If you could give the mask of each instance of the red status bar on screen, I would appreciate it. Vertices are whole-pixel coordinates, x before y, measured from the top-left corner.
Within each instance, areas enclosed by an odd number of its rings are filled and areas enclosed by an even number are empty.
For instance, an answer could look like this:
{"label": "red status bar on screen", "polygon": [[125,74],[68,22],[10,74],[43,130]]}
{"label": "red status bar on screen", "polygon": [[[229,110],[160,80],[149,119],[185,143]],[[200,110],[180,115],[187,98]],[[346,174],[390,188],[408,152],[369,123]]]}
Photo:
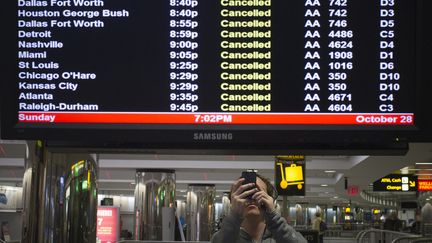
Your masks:
{"label": "red status bar on screen", "polygon": [[19,112],[17,120],[21,123],[81,123],[104,124],[270,124],[303,125],[414,125],[414,114],[410,113],[347,113],[343,114],[325,113],[245,113],[146,113],[140,113],[134,112],[130,113],[124,112]]}

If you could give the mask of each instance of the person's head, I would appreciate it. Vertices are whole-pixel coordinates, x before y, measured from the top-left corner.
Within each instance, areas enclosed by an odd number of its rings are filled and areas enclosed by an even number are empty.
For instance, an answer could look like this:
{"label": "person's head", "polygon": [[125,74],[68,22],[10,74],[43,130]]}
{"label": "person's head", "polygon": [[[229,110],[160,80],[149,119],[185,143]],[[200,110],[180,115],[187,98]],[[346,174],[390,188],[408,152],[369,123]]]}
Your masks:
{"label": "person's head", "polygon": [[[245,214],[243,215],[245,218],[248,217],[253,217],[262,216],[261,204],[259,206],[257,202],[253,200],[254,201],[250,201],[246,206]],[[256,181],[257,187],[261,189],[267,193],[267,194],[271,195],[273,195],[269,193],[269,190],[272,190],[272,186],[270,185],[269,187],[269,181],[261,176],[257,174],[257,178]]]}
{"label": "person's head", "polygon": [[[275,190],[273,186],[270,181],[266,178],[259,174],[257,174],[256,179],[256,183],[258,188],[260,188],[273,198],[275,197]],[[261,207],[256,201],[251,201],[245,205],[246,209],[244,213],[243,217],[256,216],[262,216]],[[229,197],[231,200],[232,189],[232,187],[230,193]]]}
{"label": "person's head", "polygon": [[315,214],[315,217],[321,217],[321,212],[317,211]]}

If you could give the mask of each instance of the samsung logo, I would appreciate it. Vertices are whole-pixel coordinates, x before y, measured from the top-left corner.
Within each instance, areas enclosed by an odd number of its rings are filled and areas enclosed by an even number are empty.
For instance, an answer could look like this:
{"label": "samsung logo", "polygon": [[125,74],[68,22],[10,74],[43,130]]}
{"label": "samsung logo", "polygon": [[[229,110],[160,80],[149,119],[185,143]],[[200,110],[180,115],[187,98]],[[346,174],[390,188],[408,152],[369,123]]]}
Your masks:
{"label": "samsung logo", "polygon": [[231,133],[194,133],[193,138],[195,140],[209,140],[213,141],[224,140],[233,140],[233,134]]}

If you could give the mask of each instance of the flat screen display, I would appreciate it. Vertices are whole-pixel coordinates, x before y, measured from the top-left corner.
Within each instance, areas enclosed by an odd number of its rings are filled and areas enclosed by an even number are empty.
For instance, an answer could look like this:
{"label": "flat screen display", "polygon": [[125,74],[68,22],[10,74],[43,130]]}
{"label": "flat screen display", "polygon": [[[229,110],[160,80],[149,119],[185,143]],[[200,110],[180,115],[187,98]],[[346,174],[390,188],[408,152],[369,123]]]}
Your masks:
{"label": "flat screen display", "polygon": [[193,131],[189,141],[202,139],[195,131],[273,131],[353,131],[412,131],[418,129],[418,94],[420,88],[417,75],[418,2],[411,0],[299,0],[293,1],[271,0],[164,0],[157,1],[123,0],[16,0],[7,2],[8,45],[8,69],[3,83],[2,136],[9,138],[42,139],[60,139],[77,131],[113,133],[121,131],[137,132],[148,137],[150,131],[173,131]]}

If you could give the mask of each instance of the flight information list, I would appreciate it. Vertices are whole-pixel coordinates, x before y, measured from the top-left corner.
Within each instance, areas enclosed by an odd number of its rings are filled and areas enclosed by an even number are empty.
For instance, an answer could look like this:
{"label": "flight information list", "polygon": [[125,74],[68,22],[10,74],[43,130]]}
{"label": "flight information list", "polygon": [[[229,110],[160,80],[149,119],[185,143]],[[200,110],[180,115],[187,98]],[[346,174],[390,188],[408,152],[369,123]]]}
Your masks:
{"label": "flight information list", "polygon": [[131,0],[15,0],[16,18],[14,24],[16,31],[16,80],[9,80],[17,90],[15,97],[19,123],[110,123],[133,124],[298,124],[351,125],[414,125],[415,97],[415,0],[297,0],[293,1],[273,0],[165,0],[153,1]]}

